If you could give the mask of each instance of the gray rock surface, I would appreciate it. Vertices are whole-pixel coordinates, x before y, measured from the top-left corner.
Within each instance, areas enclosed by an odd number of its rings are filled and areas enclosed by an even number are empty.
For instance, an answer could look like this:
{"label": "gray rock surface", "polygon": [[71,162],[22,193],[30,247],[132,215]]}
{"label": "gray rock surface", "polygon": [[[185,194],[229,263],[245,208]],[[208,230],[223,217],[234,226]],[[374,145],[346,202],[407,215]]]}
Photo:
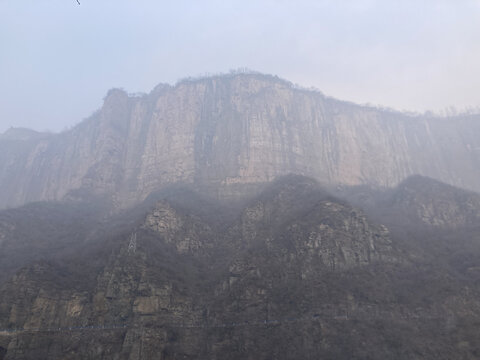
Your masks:
{"label": "gray rock surface", "polygon": [[140,97],[130,96],[122,90],[110,90],[101,109],[71,130],[51,136],[0,136],[0,208],[11,207],[38,200],[54,200],[92,194],[111,196],[117,206],[123,207],[137,203],[153,191],[172,183],[183,182],[209,189],[223,196],[244,192],[247,185],[268,182],[280,175],[291,173],[306,175],[328,184],[394,186],[411,174],[422,174],[453,185],[480,191],[480,116],[461,116],[454,118],[438,118],[415,116],[342,102],[313,91],[301,90],[275,77],[255,74],[237,74],[181,82],[175,86],[160,85],[148,95]]}

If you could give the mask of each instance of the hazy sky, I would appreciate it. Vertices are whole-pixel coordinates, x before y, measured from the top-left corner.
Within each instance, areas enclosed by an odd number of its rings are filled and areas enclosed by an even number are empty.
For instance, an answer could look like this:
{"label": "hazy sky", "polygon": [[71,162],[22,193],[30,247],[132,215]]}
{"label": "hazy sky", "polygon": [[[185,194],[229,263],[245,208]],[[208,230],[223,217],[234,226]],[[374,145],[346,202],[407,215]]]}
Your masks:
{"label": "hazy sky", "polygon": [[174,83],[180,78],[244,67],[278,76],[307,87],[314,86],[328,95],[361,103],[380,104],[402,110],[440,110],[452,105],[461,108],[480,105],[480,0],[317,0],[307,1],[265,0],[177,1],[145,0],[80,0],[81,6],[74,0],[0,0],[0,133],[12,126],[21,126],[41,130],[59,131],[79,122],[100,106],[107,89],[120,86],[129,92],[147,92],[160,82]]}

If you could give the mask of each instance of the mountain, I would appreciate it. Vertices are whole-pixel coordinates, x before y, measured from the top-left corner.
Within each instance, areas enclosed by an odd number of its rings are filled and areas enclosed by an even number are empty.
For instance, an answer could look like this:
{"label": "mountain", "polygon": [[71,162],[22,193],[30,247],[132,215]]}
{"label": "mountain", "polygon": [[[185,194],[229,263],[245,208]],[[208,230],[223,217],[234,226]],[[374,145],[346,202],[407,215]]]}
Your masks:
{"label": "mountain", "polygon": [[395,190],[388,194],[385,200],[388,204],[383,204],[384,207],[388,207],[397,213],[397,217],[401,214],[410,220],[424,223],[433,227],[450,228],[465,226],[472,226],[480,224],[480,194],[457,188],[429,178],[416,175],[408,178],[400,184]]}
{"label": "mountain", "polygon": [[480,254],[480,194],[452,186],[427,177],[415,175],[408,178],[394,188],[381,191],[375,190],[364,186],[340,189],[335,194],[344,199],[348,199],[356,206],[362,208],[372,221],[383,224],[389,229],[392,240],[409,254],[410,260],[420,259],[434,267],[445,267],[464,277],[475,279],[477,286],[479,282],[480,268],[478,264],[478,254]]}
{"label": "mountain", "polygon": [[[477,325],[480,320],[480,293],[478,272],[480,249],[471,252],[470,270],[457,268],[451,251],[435,254],[436,261],[427,255],[428,247],[411,254],[411,248],[383,225],[375,222],[363,211],[331,195],[313,179],[291,174],[266,185],[259,194],[237,203],[222,203],[186,188],[177,188],[152,196],[146,203],[120,213],[109,214],[108,209],[98,209],[92,220],[80,215],[90,225],[79,228],[80,239],[46,242],[44,253],[20,266],[0,286],[0,359],[40,359],[44,358],[93,359],[272,359],[477,359],[480,353]],[[26,245],[15,241],[28,225],[25,216],[44,207],[60,225],[76,220],[85,208],[74,203],[42,203],[0,212],[3,240],[21,248]],[[38,220],[44,226],[53,219]],[[36,238],[24,240],[35,245]],[[465,240],[457,237],[457,245]]]}
{"label": "mountain", "polygon": [[0,287],[0,360],[23,359],[295,359],[480,359],[480,210],[479,115],[444,118],[417,116],[344,102],[293,85],[274,76],[243,73],[184,80],[173,86],[160,84],[148,95],[132,96],[119,89],[110,90],[101,109],[69,131],[58,134],[43,134],[24,129],[10,129],[0,137]]}
{"label": "mountain", "polygon": [[474,227],[480,224],[480,194],[475,192],[456,187],[425,176],[414,175],[407,178],[394,188],[378,190],[368,186],[339,187],[331,191],[338,196],[368,211],[371,216],[377,217],[379,221],[394,224],[402,224],[426,226],[432,230],[436,228],[440,231],[462,227]]}
{"label": "mountain", "polygon": [[268,182],[279,176],[292,173],[310,176],[325,184],[346,185],[367,184],[382,187],[395,186],[411,174],[422,174],[456,186],[480,191],[480,117],[472,115],[444,118],[424,116],[411,116],[398,112],[357,105],[327,97],[318,92],[301,89],[277,77],[257,74],[232,74],[182,81],[174,86],[160,84],[149,95],[131,96],[119,88],[109,91],[101,109],[69,131],[49,136],[12,136],[7,133],[0,137],[0,208],[14,207],[33,201],[72,199],[88,196],[104,196],[110,198],[118,209],[140,203],[152,192],[180,182],[223,198],[233,198],[242,194],[259,192],[258,185]]}

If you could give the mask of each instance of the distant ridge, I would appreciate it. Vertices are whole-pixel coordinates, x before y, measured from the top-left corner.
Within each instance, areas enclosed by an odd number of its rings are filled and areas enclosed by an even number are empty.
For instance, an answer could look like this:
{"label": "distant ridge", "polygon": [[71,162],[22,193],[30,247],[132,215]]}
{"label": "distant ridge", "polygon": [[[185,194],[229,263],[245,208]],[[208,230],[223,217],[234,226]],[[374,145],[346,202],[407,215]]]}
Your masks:
{"label": "distant ridge", "polygon": [[15,128],[16,127],[11,127],[2,134],[0,134],[0,140],[25,140],[36,139],[50,135],[49,133],[41,132],[39,132],[26,128],[19,127]]}

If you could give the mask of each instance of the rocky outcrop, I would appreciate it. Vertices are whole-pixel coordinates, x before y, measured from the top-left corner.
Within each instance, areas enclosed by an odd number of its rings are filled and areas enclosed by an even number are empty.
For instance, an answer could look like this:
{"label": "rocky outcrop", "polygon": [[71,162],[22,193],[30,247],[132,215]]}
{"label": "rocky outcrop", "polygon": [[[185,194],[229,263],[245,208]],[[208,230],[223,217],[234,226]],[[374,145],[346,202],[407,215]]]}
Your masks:
{"label": "rocky outcrop", "polygon": [[398,223],[402,218],[404,222],[416,223],[444,230],[465,227],[472,227],[480,225],[480,194],[451,186],[433,179],[427,177],[417,176],[412,176],[405,180],[395,188],[388,191],[378,200],[373,204],[369,204],[371,208],[376,208],[375,212],[384,216],[388,216],[395,217]]}
{"label": "rocky outcrop", "polygon": [[143,226],[148,229],[152,230],[160,235],[166,243],[174,245],[179,253],[188,253],[196,255],[205,251],[209,247],[213,246],[214,240],[216,236],[213,229],[206,223],[197,217],[192,215],[184,215],[175,210],[167,201],[160,201],[155,206],[154,210],[147,215]]}
{"label": "rocky outcrop", "polygon": [[423,174],[454,185],[480,191],[480,122],[478,116],[461,116],[454,118],[433,118],[426,116],[408,116],[401,113],[360,106],[325,97],[318,92],[301,90],[275,77],[255,74],[235,74],[181,82],[175,86],[159,85],[150,94],[140,97],[130,96],[121,90],[112,90],[107,94],[103,107],[88,119],[69,131],[46,137],[0,136],[0,207],[17,206],[31,201],[81,197],[92,193],[111,197],[121,207],[137,203],[153,191],[173,183],[184,182],[215,192],[219,196],[235,195],[252,189],[247,185],[267,182],[278,176],[290,173],[307,175],[329,184],[393,186],[411,174]]}
{"label": "rocky outcrop", "polygon": [[296,255],[294,267],[301,272],[298,277],[305,278],[326,269],[335,270],[370,264],[376,261],[398,261],[392,248],[387,228],[372,224],[362,212],[320,190],[315,182],[298,176],[288,176],[276,182],[260,196],[259,200],[244,210],[238,224],[232,227],[231,233],[242,233],[243,246],[258,247],[258,251],[264,251],[266,256],[276,258],[285,266],[290,263],[289,253],[293,251]]}
{"label": "rocky outcrop", "polygon": [[[71,241],[45,241],[42,256],[23,263],[0,287],[0,355],[5,359],[58,358],[132,359],[271,359],[319,359],[399,359],[406,358],[439,359],[476,359],[479,349],[477,322],[480,317],[478,274],[480,247],[469,248],[468,257],[451,250],[461,248],[462,238],[444,245],[435,241],[442,248],[432,256],[438,261],[435,265],[420,253],[410,254],[403,241],[391,236],[385,226],[374,223],[359,209],[328,194],[314,180],[294,175],[276,180],[219,226],[216,212],[208,216],[200,210],[206,204],[187,191],[188,196],[156,201],[146,213],[133,209],[110,217],[107,222],[85,224],[91,239],[80,246]],[[22,248],[29,246],[15,241],[29,223],[23,209],[0,212],[5,243]],[[70,223],[69,216],[78,220],[78,209],[72,212],[64,203],[57,213],[58,220],[43,219],[56,227]],[[55,205],[36,204],[38,214],[55,214]],[[461,260],[462,267],[456,267],[457,258]]]}

